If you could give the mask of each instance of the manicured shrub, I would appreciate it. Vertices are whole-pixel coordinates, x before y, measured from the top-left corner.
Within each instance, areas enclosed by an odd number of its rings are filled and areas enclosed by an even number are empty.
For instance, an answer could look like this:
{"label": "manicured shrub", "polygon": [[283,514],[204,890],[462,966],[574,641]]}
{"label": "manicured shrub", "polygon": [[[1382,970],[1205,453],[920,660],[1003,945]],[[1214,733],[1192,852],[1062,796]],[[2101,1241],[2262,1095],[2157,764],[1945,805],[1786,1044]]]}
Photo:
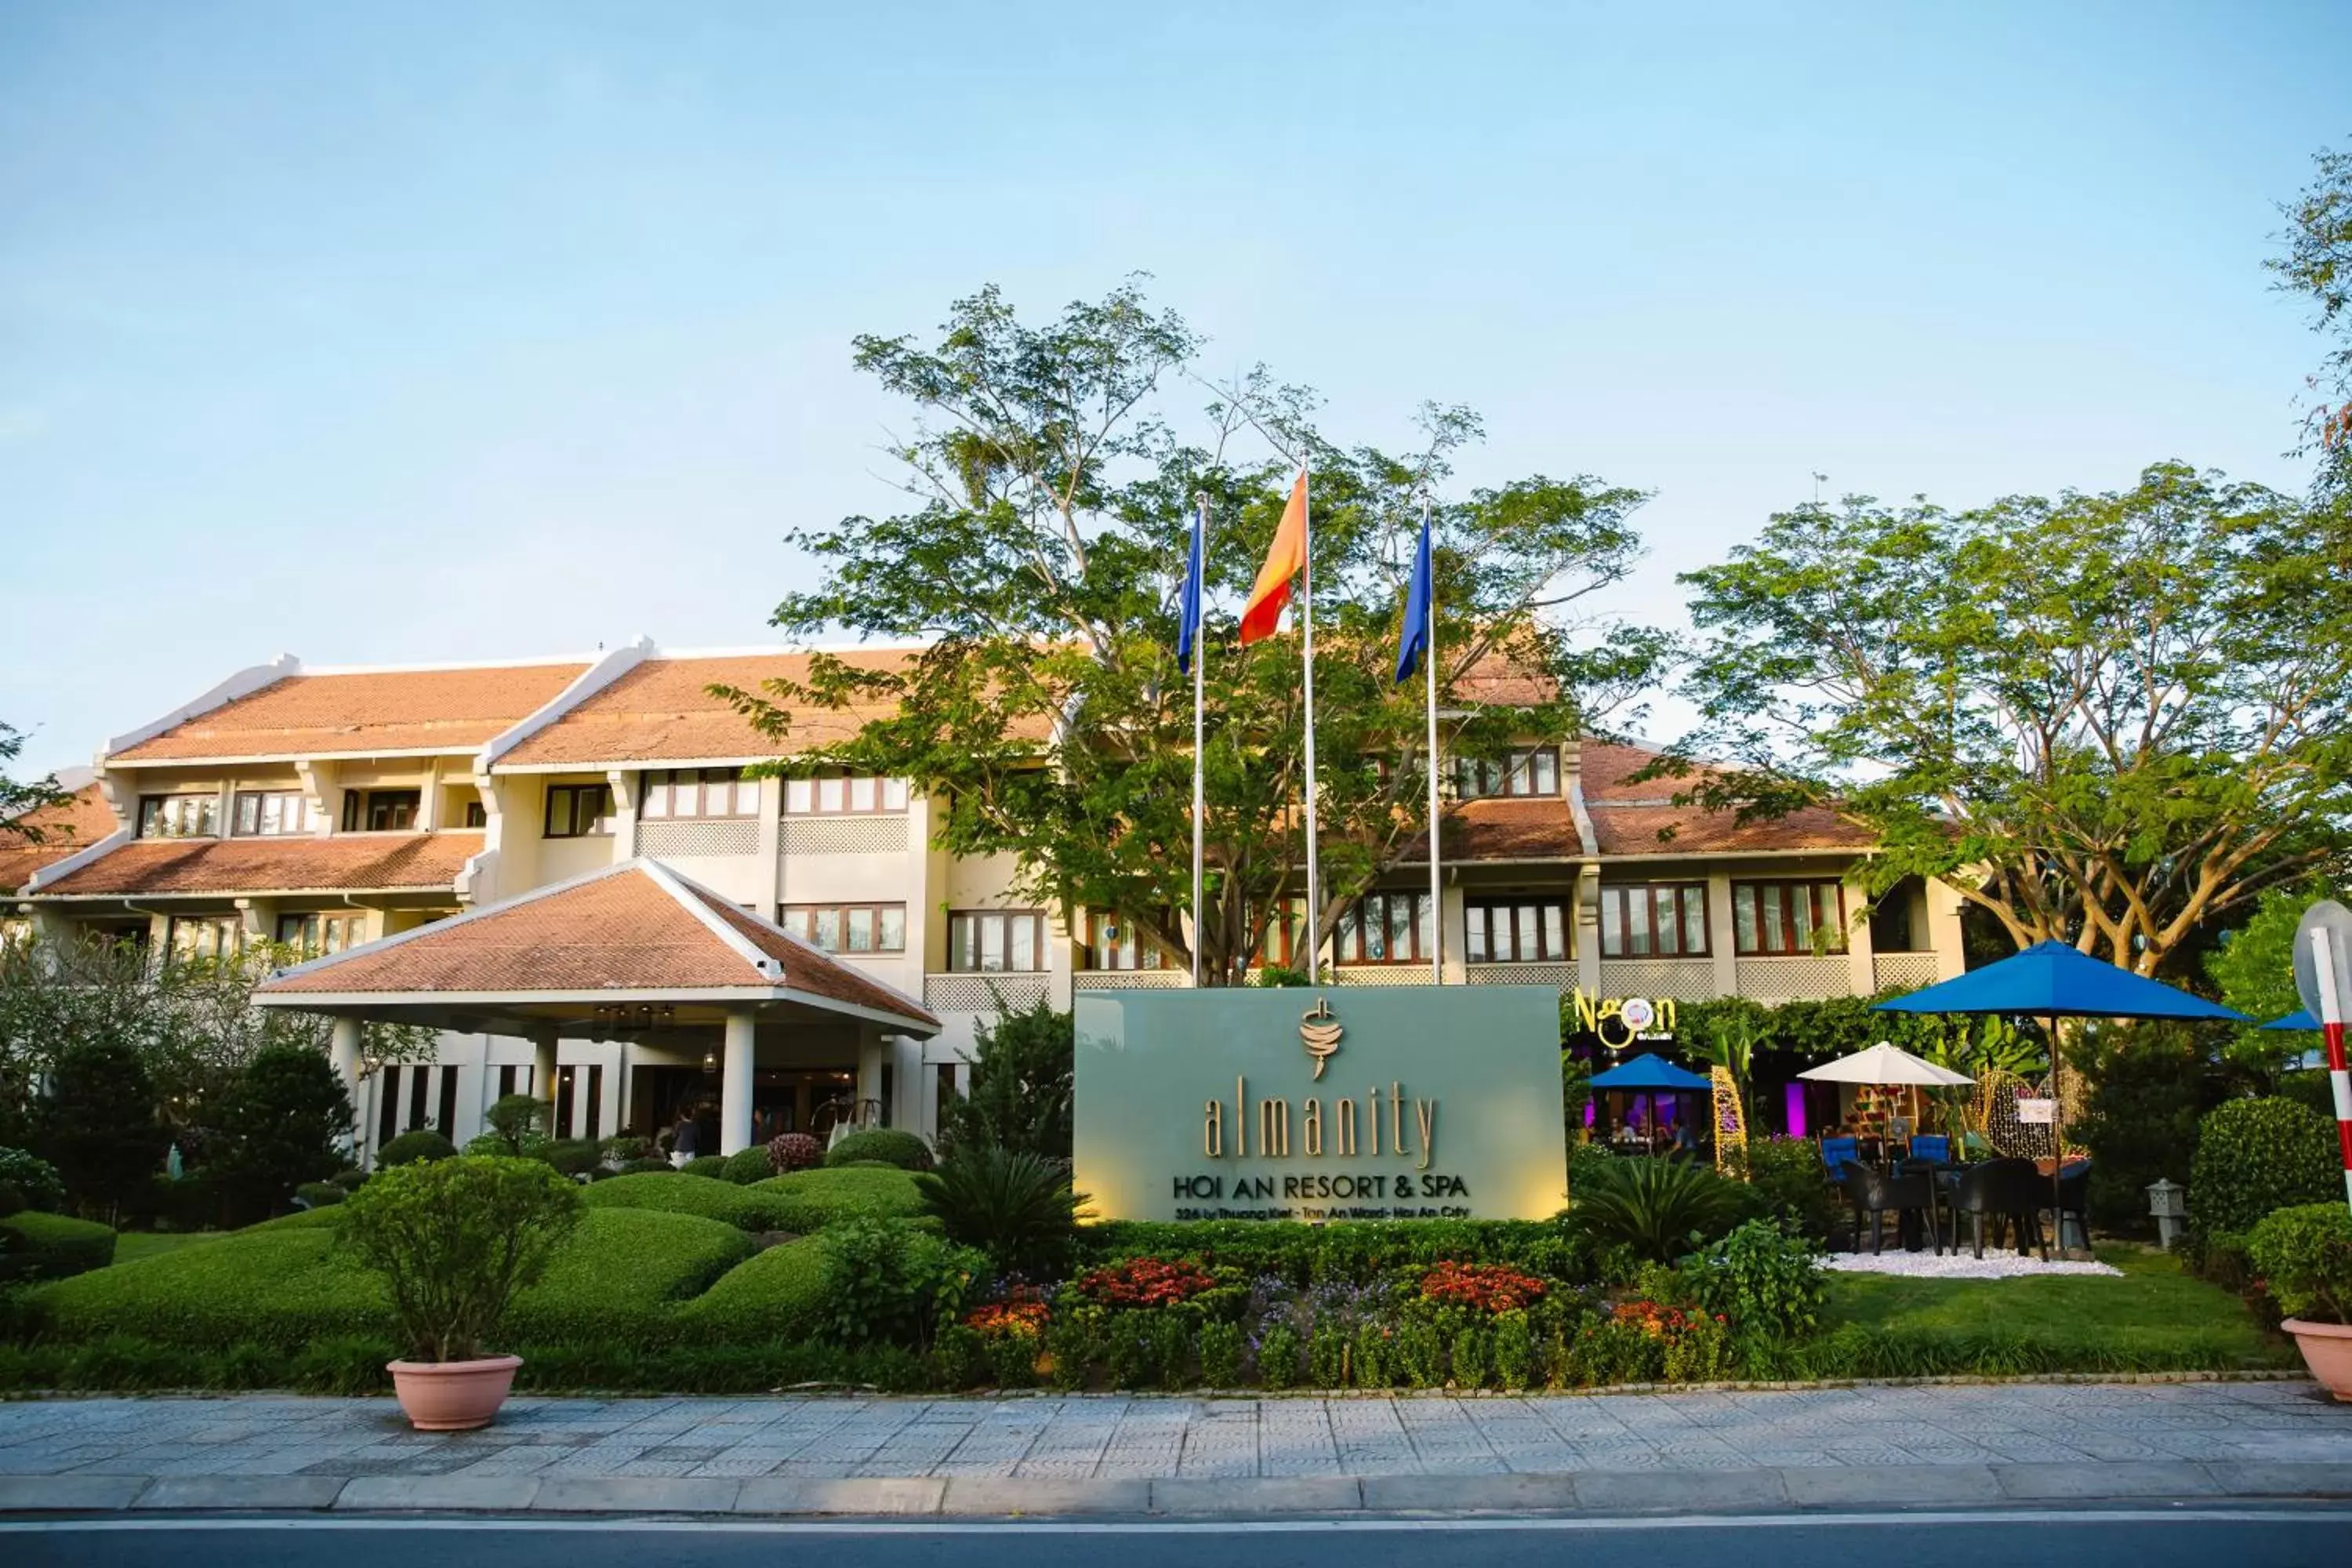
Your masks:
{"label": "manicured shrub", "polygon": [[1083,1227],[1079,1243],[1087,1261],[1101,1263],[1144,1256],[1190,1256],[1252,1277],[1272,1275],[1297,1288],[1329,1281],[1362,1285],[1405,1268],[1425,1268],[1444,1260],[1504,1263],[1549,1279],[1582,1279],[1588,1271],[1583,1249],[1558,1223],[1543,1221],[1409,1220],[1405,1221],[1346,1221],[1312,1227],[1284,1221],[1112,1222]]}
{"label": "manicured shrub", "polygon": [[616,1173],[621,1175],[651,1173],[667,1174],[675,1173],[675,1169],[667,1160],[648,1156],[627,1160],[619,1166]]}
{"label": "manicured shrub", "polygon": [[1841,1222],[1838,1195],[1829,1184],[1816,1145],[1809,1140],[1768,1136],[1751,1138],[1748,1145],[1748,1183],[1769,1215],[1775,1215],[1811,1240],[1825,1245]]}
{"label": "manicured shrub", "polygon": [[113,1260],[117,1233],[108,1226],[27,1209],[0,1219],[0,1280],[60,1279],[108,1267]]}
{"label": "manicured shrub", "polygon": [[765,1145],[753,1145],[724,1158],[721,1172],[725,1180],[740,1184],[748,1184],[765,1180],[776,1173]]}
{"label": "manicured shrub", "polygon": [[24,1150],[0,1146],[0,1182],[15,1189],[21,1195],[21,1206],[47,1212],[57,1212],[64,1206],[67,1195],[64,1181],[52,1164]]}
{"label": "manicured shrub", "polygon": [[600,1145],[600,1152],[604,1163],[614,1167],[625,1166],[628,1163],[652,1157],[655,1148],[649,1139],[631,1134],[619,1134],[604,1140]]}
{"label": "manicured shrub", "polygon": [[1751,1220],[1683,1264],[1683,1280],[1698,1305],[1709,1313],[1724,1315],[1738,1331],[1776,1339],[1793,1339],[1811,1332],[1818,1325],[1826,1290],[1822,1270],[1810,1238],[1795,1234],[1775,1220]]}
{"label": "manicured shrub", "polygon": [[1242,1386],[1246,1344],[1244,1327],[1239,1322],[1216,1322],[1203,1323],[1197,1337],[1202,1384],[1213,1389],[1234,1389]]}
{"label": "manicured shrub", "polygon": [[486,1132],[474,1142],[493,1138],[505,1146],[499,1152],[517,1156],[532,1154],[544,1140],[550,1121],[551,1103],[529,1094],[502,1095],[485,1111]]}
{"label": "manicured shrub", "polygon": [[349,1167],[335,1173],[329,1180],[347,1192],[355,1191],[369,1180],[369,1173],[357,1167]]}
{"label": "manicured shrub", "polygon": [[1256,1358],[1259,1381],[1265,1389],[1277,1390],[1297,1386],[1301,1374],[1302,1344],[1297,1330],[1286,1320],[1267,1327],[1257,1347]]}
{"label": "manicured shrub", "polygon": [[[221,1145],[207,1173],[221,1184],[234,1209],[256,1219],[283,1207],[299,1185],[322,1182],[344,1164],[342,1146],[352,1131],[353,1108],[339,1074],[322,1053],[306,1046],[283,1044],[263,1047],[243,1067],[212,1114]],[[439,1134],[412,1133],[407,1138],[432,1137],[443,1150],[455,1152]],[[404,1141],[396,1138],[386,1145],[386,1155]]]}
{"label": "manicured shrub", "polygon": [[420,1129],[399,1134],[384,1142],[377,1152],[376,1163],[379,1170],[387,1170],[419,1162],[445,1160],[457,1157],[457,1150],[450,1140],[432,1129]]}
{"label": "manicured shrub", "polygon": [[2288,1317],[2335,1324],[2352,1324],[2352,1215],[2340,1201],[2281,1208],[2258,1222],[2248,1238],[2248,1248],[2282,1311]]}
{"label": "manicured shrub", "polygon": [[813,1135],[789,1131],[771,1139],[766,1146],[770,1162],[775,1173],[781,1173],[816,1167],[823,1163],[824,1152],[822,1144]]}
{"label": "manicured shrub", "polygon": [[870,1161],[881,1161],[909,1171],[929,1170],[933,1163],[930,1147],[918,1135],[899,1129],[871,1128],[845,1136],[827,1150],[824,1163],[828,1167],[840,1167]]}
{"label": "manicured shrub", "polygon": [[415,1163],[388,1171],[348,1200],[342,1236],[356,1256],[386,1280],[400,1342],[413,1359],[431,1362],[467,1361],[481,1355],[485,1340],[496,1333],[517,1292],[540,1279],[558,1247],[579,1223],[583,1206],[577,1192],[537,1162],[471,1157]]}
{"label": "manicured shrub", "polygon": [[650,1209],[698,1215],[749,1230],[782,1228],[772,1222],[782,1205],[757,1190],[710,1178],[677,1172],[624,1173],[583,1190],[583,1200],[593,1208]]}
{"label": "manicured shrub", "polygon": [[1075,1048],[1073,1014],[1055,1010],[1043,998],[1024,1011],[1008,1012],[976,1028],[968,1093],[945,1099],[940,1108],[941,1151],[988,1146],[1005,1148],[1047,1159],[1067,1160],[1072,1152]]}
{"label": "manicured shrub", "polygon": [[590,1176],[599,1169],[602,1162],[601,1149],[595,1140],[583,1138],[548,1141],[535,1147],[529,1157],[541,1161],[566,1177]]}
{"label": "manicured shrub", "polygon": [[1705,1166],[1684,1162],[1644,1157],[1612,1157],[1607,1165],[1595,1165],[1573,1193],[1568,1226],[1596,1247],[1622,1247],[1641,1259],[1667,1263],[1727,1234],[1743,1217],[1750,1201],[1744,1188]]}
{"label": "manicured shrub", "polygon": [[715,1155],[704,1155],[688,1159],[683,1165],[677,1167],[682,1173],[715,1179],[723,1179],[728,1161],[725,1157]]}
{"label": "manicured shrub", "polygon": [[983,1145],[959,1148],[937,1170],[914,1176],[925,1214],[940,1220],[950,1240],[982,1249],[1000,1271],[1042,1275],[1066,1265],[1074,1246],[1082,1195],[1074,1194],[1063,1167],[1032,1153]]}
{"label": "manicured shrub", "polygon": [[343,1203],[350,1194],[346,1188],[331,1182],[304,1183],[295,1190],[295,1197],[308,1208],[316,1209]]}
{"label": "manicured shrub", "polygon": [[2193,1245],[2215,1234],[2249,1232],[2264,1216],[2281,1207],[2322,1202],[2340,1194],[2342,1180],[2335,1130],[2328,1120],[2301,1105],[2276,1098],[2233,1100],[2213,1110],[2201,1122],[2190,1181],[2189,1227]]}
{"label": "manicured shrub", "polygon": [[877,1342],[925,1347],[961,1313],[986,1266],[985,1257],[898,1220],[846,1220],[831,1226],[820,1239],[826,1255],[828,1287],[819,1324],[827,1338],[850,1347]]}
{"label": "manicured shrub", "polygon": [[[542,1279],[516,1298],[500,1338],[509,1346],[606,1343],[642,1345],[664,1342],[674,1335],[677,1312],[753,1254],[753,1244],[742,1230],[720,1221],[655,1210],[589,1210],[572,1241],[554,1251]],[[584,1201],[596,1188],[580,1192]]]}
{"label": "manicured shrub", "polygon": [[822,1169],[788,1173],[756,1184],[750,1191],[768,1196],[776,1205],[770,1213],[772,1228],[803,1233],[817,1230],[842,1220],[911,1218],[922,1213],[921,1200],[913,1173],[894,1167],[889,1169]]}
{"label": "manicured shrub", "polygon": [[818,1332],[828,1303],[830,1257],[819,1238],[812,1237],[765,1249],[725,1272],[709,1289],[682,1307],[675,1316],[678,1337],[688,1342],[747,1345],[810,1339]]}

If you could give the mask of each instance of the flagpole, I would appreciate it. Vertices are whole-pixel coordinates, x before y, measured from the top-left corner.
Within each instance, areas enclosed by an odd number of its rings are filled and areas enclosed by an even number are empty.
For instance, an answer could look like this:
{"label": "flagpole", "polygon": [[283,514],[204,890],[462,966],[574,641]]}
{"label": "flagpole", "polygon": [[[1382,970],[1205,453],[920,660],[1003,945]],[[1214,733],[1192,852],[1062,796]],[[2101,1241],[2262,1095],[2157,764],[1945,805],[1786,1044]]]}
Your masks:
{"label": "flagpole", "polygon": [[[1310,945],[1308,968],[1313,980],[1321,981],[1321,953],[1316,756],[1314,710],[1314,656],[1312,592],[1311,485],[1307,485],[1302,508],[1303,589],[1301,605],[1304,637],[1305,771],[1305,809],[1307,934]],[[1299,459],[1302,479],[1308,478],[1310,464],[1304,447]]]}
{"label": "flagpole", "polygon": [[1440,768],[1437,700],[1435,598],[1433,578],[1433,545],[1430,542],[1431,501],[1425,490],[1423,497],[1422,537],[1432,552],[1430,590],[1427,598],[1423,658],[1426,676],[1427,763],[1428,773],[1428,834],[1431,900],[1433,984],[1443,985],[1444,926],[1440,845]]}
{"label": "flagpole", "polygon": [[[1193,734],[1192,879],[1192,984],[1198,990],[1202,978],[1204,847],[1204,785],[1203,782],[1205,643],[1196,624],[1192,646],[1194,702]],[[1209,500],[1206,491],[1195,492],[1196,510],[1190,571],[1197,576],[1204,563],[1204,536]],[[1195,592],[1198,595],[1205,585],[1196,582]]]}

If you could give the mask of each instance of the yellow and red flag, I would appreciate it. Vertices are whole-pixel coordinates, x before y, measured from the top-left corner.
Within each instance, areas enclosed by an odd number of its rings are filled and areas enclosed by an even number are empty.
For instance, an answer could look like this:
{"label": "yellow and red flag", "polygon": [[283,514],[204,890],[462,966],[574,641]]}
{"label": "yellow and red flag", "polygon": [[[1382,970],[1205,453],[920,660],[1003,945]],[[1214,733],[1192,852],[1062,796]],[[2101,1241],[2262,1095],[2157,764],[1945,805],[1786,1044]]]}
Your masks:
{"label": "yellow and red flag", "polygon": [[1267,554],[1240,619],[1239,640],[1244,647],[1273,635],[1292,592],[1292,581],[1306,565],[1308,547],[1307,473],[1301,468]]}

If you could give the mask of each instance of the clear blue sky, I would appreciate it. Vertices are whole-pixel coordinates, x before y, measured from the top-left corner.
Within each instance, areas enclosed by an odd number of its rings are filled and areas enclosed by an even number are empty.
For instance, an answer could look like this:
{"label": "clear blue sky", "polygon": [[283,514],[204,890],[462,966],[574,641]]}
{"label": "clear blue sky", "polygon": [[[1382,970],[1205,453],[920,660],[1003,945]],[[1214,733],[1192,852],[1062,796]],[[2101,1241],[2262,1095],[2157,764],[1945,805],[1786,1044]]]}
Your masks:
{"label": "clear blue sky", "polygon": [[2317,146],[2352,142],[2352,5],[2337,4],[1058,7],[644,4],[342,5],[9,0],[0,33],[0,719],[36,731],[26,761],[60,766],[243,666],[290,649],[314,664],[560,652],[647,632],[674,646],[766,641],[765,615],[797,574],[782,530],[887,504],[875,447],[897,412],[849,371],[852,333],[929,330],[951,299],[990,279],[1040,314],[1139,268],[1213,341],[1213,365],[1260,361],[1325,391],[1334,434],[1402,443],[1423,398],[1471,403],[1491,429],[1465,481],[1585,470],[1659,491],[1643,518],[1653,553],[1622,610],[1672,619],[1675,571],[1713,559],[1812,485],[1969,503],[2005,492],[2116,486],[2166,456],[2290,486],[2295,397],[2320,349],[2259,267]]}

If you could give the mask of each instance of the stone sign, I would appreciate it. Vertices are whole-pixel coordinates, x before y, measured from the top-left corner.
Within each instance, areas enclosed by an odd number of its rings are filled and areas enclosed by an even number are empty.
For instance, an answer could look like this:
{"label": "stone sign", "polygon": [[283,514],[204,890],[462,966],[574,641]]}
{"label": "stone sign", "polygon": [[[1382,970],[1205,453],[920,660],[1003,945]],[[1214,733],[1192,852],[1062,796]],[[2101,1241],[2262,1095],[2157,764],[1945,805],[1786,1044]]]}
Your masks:
{"label": "stone sign", "polygon": [[1075,1181],[1097,1218],[1200,1219],[1542,1218],[1565,1205],[1565,1146],[1559,1077],[1559,993],[1547,987],[1337,987],[1080,993],[1076,999]]}

